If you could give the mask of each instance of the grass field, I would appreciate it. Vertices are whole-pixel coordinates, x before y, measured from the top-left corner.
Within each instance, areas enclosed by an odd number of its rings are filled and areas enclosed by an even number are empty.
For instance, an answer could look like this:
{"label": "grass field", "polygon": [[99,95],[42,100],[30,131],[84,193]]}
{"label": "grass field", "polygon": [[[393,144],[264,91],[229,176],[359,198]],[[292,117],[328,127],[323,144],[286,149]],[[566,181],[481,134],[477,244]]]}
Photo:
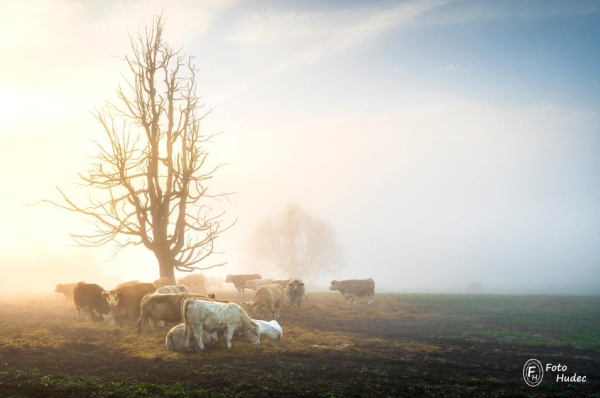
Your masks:
{"label": "grass field", "polygon": [[[600,297],[574,297],[457,295],[378,294],[372,308],[362,301],[356,306],[348,306],[338,293],[312,293],[299,311],[292,311],[286,302],[280,321],[285,333],[282,341],[262,340],[260,345],[252,345],[237,336],[228,352],[223,339],[200,353],[187,354],[169,353],[164,347],[165,330],[137,335],[132,327],[120,329],[103,322],[75,321],[73,305],[53,296],[0,299],[0,397],[160,397],[214,397],[291,396],[322,397],[451,396],[581,396],[600,397]],[[556,383],[556,373],[547,373],[540,387],[527,387],[522,378],[523,364],[531,357],[547,363],[568,365],[567,374],[587,375],[587,383]],[[220,298],[236,299],[233,293],[217,293]]]}

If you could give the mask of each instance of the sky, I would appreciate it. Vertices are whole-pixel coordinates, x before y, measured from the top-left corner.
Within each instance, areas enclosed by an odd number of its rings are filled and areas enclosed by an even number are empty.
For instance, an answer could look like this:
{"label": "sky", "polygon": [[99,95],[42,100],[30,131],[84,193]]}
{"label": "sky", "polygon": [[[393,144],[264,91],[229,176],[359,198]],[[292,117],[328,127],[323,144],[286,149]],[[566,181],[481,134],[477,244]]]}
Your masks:
{"label": "sky", "polygon": [[596,1],[355,1],[349,0],[319,1],[41,1],[1,0],[0,7],[0,167],[3,172],[0,201],[0,288],[4,291],[52,290],[56,283],[83,280],[110,284],[116,281],[157,279],[158,267],[152,254],[135,247],[110,260],[109,248],[89,249],[74,247],[67,234],[86,231],[87,225],[76,215],[46,205],[25,206],[43,199],[59,199],[55,186],[74,193],[77,172],[86,170],[94,150],[91,140],[102,133],[89,112],[113,97],[126,69],[121,57],[129,53],[128,35],[150,24],[154,15],[163,12],[168,43],[196,57],[200,93],[212,113],[204,127],[209,131],[223,131],[211,147],[211,160],[229,165],[220,170],[210,189],[237,192],[222,208],[237,225],[221,237],[217,245],[227,266],[209,273],[214,275],[261,270],[247,258],[243,248],[256,223],[295,201],[316,217],[327,220],[335,230],[347,264],[342,271],[322,277],[316,285],[325,287],[328,280],[373,277],[379,291],[430,292],[462,292],[468,283],[481,282],[488,293],[600,292],[600,39],[600,3]]}

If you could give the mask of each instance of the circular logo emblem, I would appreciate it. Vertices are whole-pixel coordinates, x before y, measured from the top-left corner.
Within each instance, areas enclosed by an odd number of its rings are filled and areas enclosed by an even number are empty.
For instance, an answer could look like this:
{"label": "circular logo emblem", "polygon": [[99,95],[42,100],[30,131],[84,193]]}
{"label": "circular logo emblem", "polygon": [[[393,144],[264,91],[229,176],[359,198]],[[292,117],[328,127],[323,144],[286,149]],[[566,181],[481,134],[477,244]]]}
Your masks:
{"label": "circular logo emblem", "polygon": [[531,387],[535,387],[539,385],[543,378],[543,369],[542,365],[538,360],[534,359],[529,359],[525,364],[523,370],[523,377],[527,385]]}

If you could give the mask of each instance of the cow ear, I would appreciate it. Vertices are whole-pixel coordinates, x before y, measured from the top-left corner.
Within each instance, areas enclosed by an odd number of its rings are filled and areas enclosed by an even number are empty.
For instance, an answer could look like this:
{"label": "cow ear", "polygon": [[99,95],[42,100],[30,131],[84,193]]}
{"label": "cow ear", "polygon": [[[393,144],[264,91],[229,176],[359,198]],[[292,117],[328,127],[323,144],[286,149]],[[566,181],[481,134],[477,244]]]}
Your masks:
{"label": "cow ear", "polygon": [[336,284],[337,282],[337,280],[334,280],[330,283],[332,284]]}
{"label": "cow ear", "polygon": [[106,292],[102,292],[102,296],[105,298],[108,298],[108,293]]}
{"label": "cow ear", "polygon": [[303,286],[306,284],[301,280],[300,281],[300,285]]}

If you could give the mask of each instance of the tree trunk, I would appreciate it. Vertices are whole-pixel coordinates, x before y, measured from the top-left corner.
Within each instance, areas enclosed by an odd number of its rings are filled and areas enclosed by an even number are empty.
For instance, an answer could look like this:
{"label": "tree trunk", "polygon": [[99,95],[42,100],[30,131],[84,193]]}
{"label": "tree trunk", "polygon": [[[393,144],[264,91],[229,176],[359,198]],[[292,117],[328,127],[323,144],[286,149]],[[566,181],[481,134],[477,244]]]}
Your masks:
{"label": "tree trunk", "polygon": [[170,284],[176,284],[176,282],[174,272],[174,267],[172,262],[164,259],[158,259],[159,264],[160,278],[167,277],[170,279]]}

